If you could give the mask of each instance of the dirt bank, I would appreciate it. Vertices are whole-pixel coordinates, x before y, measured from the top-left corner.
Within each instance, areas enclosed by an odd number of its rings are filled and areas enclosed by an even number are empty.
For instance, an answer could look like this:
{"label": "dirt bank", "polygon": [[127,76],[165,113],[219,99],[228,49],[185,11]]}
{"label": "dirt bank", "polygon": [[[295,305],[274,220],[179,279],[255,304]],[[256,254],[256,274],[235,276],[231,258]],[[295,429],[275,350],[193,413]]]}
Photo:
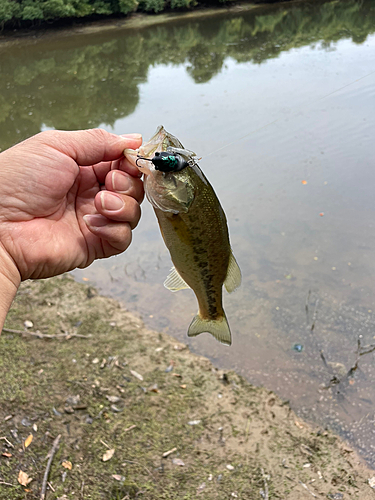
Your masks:
{"label": "dirt bank", "polygon": [[[99,296],[92,287],[76,283],[68,274],[51,280],[23,283],[0,339],[0,500],[39,499],[47,462],[46,457],[56,437],[61,434],[59,447],[53,458],[48,480],[47,499],[190,499],[198,497],[208,499],[281,499],[296,500],[318,498],[367,500],[375,496],[367,481],[375,474],[367,468],[354,452],[334,435],[299,421],[287,404],[266,389],[256,388],[234,373],[217,371],[207,359],[194,355],[184,346],[166,335],[147,330],[140,320],[125,310],[115,301]],[[24,472],[32,481],[25,487],[18,483],[20,471]],[[28,333],[21,334],[25,321],[30,321]]]}

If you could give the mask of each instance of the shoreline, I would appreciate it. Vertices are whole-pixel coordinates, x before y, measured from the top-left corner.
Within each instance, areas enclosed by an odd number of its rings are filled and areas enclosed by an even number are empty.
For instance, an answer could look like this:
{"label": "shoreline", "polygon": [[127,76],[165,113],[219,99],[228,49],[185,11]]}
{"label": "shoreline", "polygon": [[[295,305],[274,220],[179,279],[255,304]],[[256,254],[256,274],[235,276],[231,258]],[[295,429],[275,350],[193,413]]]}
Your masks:
{"label": "shoreline", "polygon": [[[72,23],[78,23],[65,26],[52,26],[48,27],[44,26],[38,28],[28,29],[24,28],[11,30],[7,32],[0,33],[0,50],[9,46],[20,45],[24,42],[28,43],[48,40],[57,37],[67,37],[73,35],[87,35],[125,30],[141,29],[180,20],[197,20],[208,17],[240,13],[263,8],[272,8],[277,5],[283,5],[287,6],[303,4],[309,0],[275,0],[274,2],[254,3],[250,3],[246,2],[233,5],[211,8],[201,7],[191,11],[179,12],[170,11],[165,13],[151,14],[136,12],[123,17],[102,19],[94,21],[90,20],[85,21],[82,17]],[[319,4],[329,0],[318,0]]]}
{"label": "shoreline", "polygon": [[[134,498],[142,492],[148,500],[184,498],[195,498],[200,492],[205,500],[215,500],[219,489],[224,498],[255,499],[267,491],[270,499],[301,500],[318,498],[371,500],[375,492],[368,482],[375,474],[349,445],[329,431],[317,427],[299,419],[286,402],[267,389],[254,386],[234,372],[216,369],[208,359],[191,353],[186,345],[165,334],[150,330],[136,317],[115,300],[100,296],[91,285],[78,283],[69,274],[51,279],[22,283],[0,338],[0,423],[1,433],[0,480],[10,485],[0,489],[0,500],[38,499],[45,468],[44,458],[57,435],[61,435],[60,449],[52,465],[49,480],[56,493],[54,498],[74,499],[81,488],[92,500]],[[34,480],[24,489],[16,482],[20,469]],[[110,459],[102,459],[108,450],[114,450]],[[23,445],[31,434],[30,446]]]}

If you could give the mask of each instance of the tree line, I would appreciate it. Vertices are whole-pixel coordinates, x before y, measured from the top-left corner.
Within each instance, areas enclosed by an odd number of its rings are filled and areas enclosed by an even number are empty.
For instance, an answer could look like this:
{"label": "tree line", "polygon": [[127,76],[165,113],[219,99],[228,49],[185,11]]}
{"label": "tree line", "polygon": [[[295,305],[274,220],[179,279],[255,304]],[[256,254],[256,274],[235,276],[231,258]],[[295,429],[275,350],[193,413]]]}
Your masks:
{"label": "tree line", "polygon": [[[51,22],[63,19],[93,17],[115,15],[124,15],[137,10],[149,12],[159,12],[166,9],[191,8],[197,6],[200,0],[0,0],[0,24],[2,27],[23,26],[31,26],[44,21]],[[211,0],[211,3],[221,3],[231,1],[229,0]]]}

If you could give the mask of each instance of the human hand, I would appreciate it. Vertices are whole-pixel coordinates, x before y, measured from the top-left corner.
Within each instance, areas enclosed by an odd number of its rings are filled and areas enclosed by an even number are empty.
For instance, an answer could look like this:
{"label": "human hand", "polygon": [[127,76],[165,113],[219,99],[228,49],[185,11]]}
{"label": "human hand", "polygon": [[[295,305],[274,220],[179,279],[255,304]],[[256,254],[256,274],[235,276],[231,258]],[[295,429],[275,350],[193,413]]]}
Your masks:
{"label": "human hand", "polygon": [[137,170],[122,155],[124,148],[136,149],[141,145],[141,136],[137,134],[118,136],[99,129],[72,132],[58,131],[43,132],[5,151],[0,154],[0,273],[17,287],[20,280],[31,278],[44,278],[71,270],[77,267],[84,268],[97,259],[120,253],[128,247],[131,241],[131,232],[138,223],[140,216],[140,204],[143,198],[143,185]]}

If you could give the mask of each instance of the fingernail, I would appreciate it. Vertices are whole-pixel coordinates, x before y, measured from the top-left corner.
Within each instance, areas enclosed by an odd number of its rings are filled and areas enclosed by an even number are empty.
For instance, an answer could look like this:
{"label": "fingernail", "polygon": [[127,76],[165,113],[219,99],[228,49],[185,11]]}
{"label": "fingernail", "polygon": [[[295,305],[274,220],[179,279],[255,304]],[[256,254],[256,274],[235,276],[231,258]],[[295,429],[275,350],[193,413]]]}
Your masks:
{"label": "fingernail", "polygon": [[141,139],[142,139],[142,135],[138,133],[132,133],[130,134],[121,134],[120,136],[123,138]]}
{"label": "fingernail", "polygon": [[129,178],[125,175],[118,171],[114,171],[112,175],[112,184],[113,190],[122,193],[124,193],[128,191],[130,187],[130,182]]}
{"label": "fingernail", "polygon": [[120,209],[124,206],[124,204],[123,200],[119,197],[107,191],[101,191],[100,196],[103,210],[116,211]]}
{"label": "fingernail", "polygon": [[88,214],[83,216],[83,218],[85,222],[88,226],[95,227],[102,227],[108,223],[108,219],[107,221],[102,215],[96,214],[91,215]]}

